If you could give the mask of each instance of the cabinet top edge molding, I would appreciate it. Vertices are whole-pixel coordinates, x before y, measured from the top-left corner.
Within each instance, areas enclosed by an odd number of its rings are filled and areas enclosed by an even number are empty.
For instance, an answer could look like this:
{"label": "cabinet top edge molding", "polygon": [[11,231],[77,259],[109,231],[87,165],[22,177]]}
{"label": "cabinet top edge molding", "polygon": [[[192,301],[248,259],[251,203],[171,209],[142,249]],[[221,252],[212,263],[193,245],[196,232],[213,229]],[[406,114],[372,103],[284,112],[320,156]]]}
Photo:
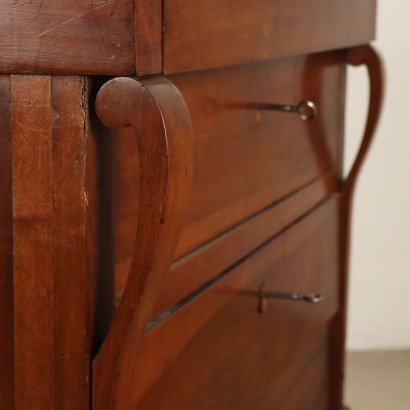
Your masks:
{"label": "cabinet top edge molding", "polygon": [[140,75],[183,72],[329,50],[367,43],[374,38],[376,6],[376,0],[309,0],[290,2],[283,0],[137,0],[73,0],[69,2],[62,0],[2,0],[0,4],[0,73],[127,75]]}

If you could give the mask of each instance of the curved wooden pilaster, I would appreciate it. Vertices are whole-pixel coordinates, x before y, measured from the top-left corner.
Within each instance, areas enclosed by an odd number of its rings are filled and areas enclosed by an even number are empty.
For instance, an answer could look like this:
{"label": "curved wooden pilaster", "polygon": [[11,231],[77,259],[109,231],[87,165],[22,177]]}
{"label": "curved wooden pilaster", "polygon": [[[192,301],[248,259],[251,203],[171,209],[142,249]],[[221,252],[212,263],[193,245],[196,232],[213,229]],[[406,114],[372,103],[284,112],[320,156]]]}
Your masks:
{"label": "curved wooden pilaster", "polygon": [[343,387],[345,356],[347,307],[348,272],[350,253],[351,222],[352,204],[357,180],[373,140],[381,112],[383,97],[383,68],[381,59],[375,50],[370,46],[361,46],[347,50],[347,62],[353,66],[365,66],[367,70],[370,84],[370,95],[367,119],[365,129],[357,156],[348,175],[341,185],[340,190],[340,262],[340,312],[336,318],[335,351],[334,351],[332,372],[335,379],[335,390],[332,395],[334,405],[331,408],[342,408],[343,396]]}
{"label": "curved wooden pilaster", "polygon": [[192,141],[190,116],[182,96],[173,84],[163,77],[139,82],[130,78],[116,78],[105,84],[98,93],[96,103],[97,115],[106,126],[111,128],[134,127],[140,160],[139,167],[135,172],[139,172],[140,188],[138,219],[134,256],[124,294],[109,331],[93,363],[93,388],[92,409],[97,410],[128,410],[135,409],[131,388],[138,382],[133,375],[138,359],[138,348],[161,287],[164,276],[168,273],[174,254],[181,228],[192,171]]}
{"label": "curved wooden pilaster", "polygon": [[370,46],[362,46],[348,50],[347,55],[347,61],[350,65],[355,66],[365,65],[369,76],[370,90],[369,105],[367,119],[365,129],[359,150],[352,167],[342,186],[342,191],[343,201],[345,204],[349,203],[349,208],[353,197],[356,182],[373,140],[374,134],[377,127],[381,112],[383,97],[383,68],[381,59],[375,50]]}

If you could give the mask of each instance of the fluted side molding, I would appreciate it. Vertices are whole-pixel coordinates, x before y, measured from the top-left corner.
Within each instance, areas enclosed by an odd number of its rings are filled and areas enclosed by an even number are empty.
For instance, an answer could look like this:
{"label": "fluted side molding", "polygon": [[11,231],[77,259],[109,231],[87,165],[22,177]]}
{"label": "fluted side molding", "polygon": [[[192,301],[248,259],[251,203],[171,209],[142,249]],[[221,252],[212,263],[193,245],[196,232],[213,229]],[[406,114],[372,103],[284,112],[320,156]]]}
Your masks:
{"label": "fluted side molding", "polygon": [[340,255],[340,312],[335,320],[336,330],[334,360],[334,376],[338,380],[332,385],[336,386],[337,391],[333,392],[332,397],[334,401],[332,408],[342,408],[343,396],[343,384],[339,381],[344,379],[344,373],[346,338],[347,298],[349,271],[351,226],[352,206],[357,180],[372,143],[379,120],[382,107],[384,86],[384,76],[382,60],[372,46],[366,45],[347,50],[346,57],[348,63],[353,66],[365,66],[368,73],[370,94],[367,118],[363,137],[356,158],[346,178],[340,185]]}
{"label": "fluted side molding", "polygon": [[96,112],[101,121],[109,128],[134,127],[140,162],[135,172],[139,172],[140,195],[135,250],[128,279],[124,293],[108,334],[95,358],[93,365],[93,386],[92,409],[97,410],[130,410],[136,408],[132,392],[138,380],[135,380],[134,370],[138,361],[138,348],[151,313],[155,305],[164,277],[168,273],[181,229],[192,172],[192,140],[190,116],[183,98],[175,86],[164,77],[141,81],[129,78],[116,78],[105,84],[98,93],[96,103]]}

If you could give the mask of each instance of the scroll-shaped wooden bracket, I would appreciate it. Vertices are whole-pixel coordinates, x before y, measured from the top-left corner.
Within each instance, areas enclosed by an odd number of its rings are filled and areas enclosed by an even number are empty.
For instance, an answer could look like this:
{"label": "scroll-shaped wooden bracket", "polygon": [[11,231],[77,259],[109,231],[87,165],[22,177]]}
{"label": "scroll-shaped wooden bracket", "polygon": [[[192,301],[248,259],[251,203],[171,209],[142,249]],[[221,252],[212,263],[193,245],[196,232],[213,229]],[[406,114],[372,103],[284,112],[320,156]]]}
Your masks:
{"label": "scroll-shaped wooden bracket", "polygon": [[160,291],[164,276],[168,273],[175,251],[183,220],[192,172],[192,137],[190,116],[182,95],[169,80],[162,78],[140,81],[130,78],[116,78],[106,83],[98,93],[96,101],[96,112],[103,124],[111,128],[121,128],[130,126],[134,129],[139,155],[139,165],[138,169],[140,186],[138,220],[135,247],[130,271],[123,296],[108,333],[93,363],[92,378],[92,409],[97,410],[130,410],[135,408],[132,395],[132,386],[139,382],[134,377],[140,342]]}
{"label": "scroll-shaped wooden bracket", "polygon": [[370,46],[362,46],[347,50],[347,61],[350,65],[355,66],[365,65],[368,72],[370,87],[370,93],[368,113],[365,129],[359,150],[351,169],[342,186],[343,201],[351,201],[357,179],[361,169],[374,138],[375,131],[377,127],[382,107],[383,97],[383,67],[381,59],[375,50]]}
{"label": "scroll-shaped wooden bracket", "polygon": [[333,359],[334,369],[334,376],[336,380],[333,384],[337,390],[331,395],[334,402],[333,408],[339,408],[343,400],[343,387],[346,337],[347,299],[348,277],[348,270],[350,254],[351,220],[353,198],[357,179],[374,138],[381,111],[383,99],[383,67],[381,59],[375,50],[370,46],[361,46],[347,50],[346,58],[348,63],[354,66],[364,65],[367,69],[370,86],[370,94],[367,121],[359,150],[350,171],[340,187],[340,213],[339,218],[340,226],[340,310],[335,322],[336,329],[336,345]]}
{"label": "scroll-shaped wooden bracket", "polygon": [[[367,119],[363,136],[357,155],[349,173],[341,186],[340,206],[341,238],[341,242],[342,276],[345,280],[342,289],[346,289],[347,285],[347,275],[349,256],[349,249],[352,205],[356,182],[374,138],[382,107],[383,97],[383,79],[384,77],[382,60],[374,49],[370,46],[362,46],[347,50],[347,62],[353,66],[357,66],[364,65],[368,72],[370,87],[370,95]],[[345,303],[346,294],[342,298],[342,303]]]}

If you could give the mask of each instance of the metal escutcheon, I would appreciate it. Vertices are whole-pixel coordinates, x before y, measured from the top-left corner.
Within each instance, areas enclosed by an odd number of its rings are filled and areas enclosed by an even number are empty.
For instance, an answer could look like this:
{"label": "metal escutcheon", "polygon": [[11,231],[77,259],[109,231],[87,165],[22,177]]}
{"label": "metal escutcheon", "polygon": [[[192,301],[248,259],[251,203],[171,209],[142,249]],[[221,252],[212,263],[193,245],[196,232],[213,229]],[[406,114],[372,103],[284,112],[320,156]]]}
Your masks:
{"label": "metal escutcheon", "polygon": [[319,294],[308,294],[292,292],[278,292],[266,291],[264,285],[261,285],[259,292],[259,305],[258,309],[260,313],[266,312],[267,303],[267,299],[279,299],[293,301],[298,301],[310,303],[318,303],[324,301],[324,296]]}
{"label": "metal escutcheon", "polygon": [[297,113],[302,120],[305,121],[313,120],[317,115],[317,108],[314,102],[310,100],[306,99],[301,101],[296,105],[283,104],[267,103],[260,103],[256,104],[256,108],[264,110],[278,111],[290,113]]}

